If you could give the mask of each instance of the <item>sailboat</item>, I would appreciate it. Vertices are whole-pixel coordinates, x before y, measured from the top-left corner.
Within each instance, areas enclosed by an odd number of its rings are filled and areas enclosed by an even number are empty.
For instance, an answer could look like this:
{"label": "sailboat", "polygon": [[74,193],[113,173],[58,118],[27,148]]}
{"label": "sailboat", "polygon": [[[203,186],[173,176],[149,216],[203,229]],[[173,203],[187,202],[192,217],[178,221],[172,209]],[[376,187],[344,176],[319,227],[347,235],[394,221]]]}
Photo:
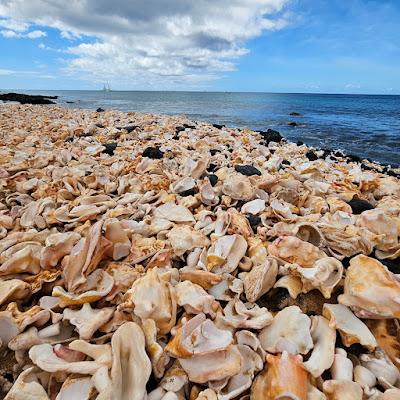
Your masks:
{"label": "sailboat", "polygon": [[110,86],[107,80],[107,85],[105,84],[103,84],[103,91],[106,92],[110,92],[111,90]]}

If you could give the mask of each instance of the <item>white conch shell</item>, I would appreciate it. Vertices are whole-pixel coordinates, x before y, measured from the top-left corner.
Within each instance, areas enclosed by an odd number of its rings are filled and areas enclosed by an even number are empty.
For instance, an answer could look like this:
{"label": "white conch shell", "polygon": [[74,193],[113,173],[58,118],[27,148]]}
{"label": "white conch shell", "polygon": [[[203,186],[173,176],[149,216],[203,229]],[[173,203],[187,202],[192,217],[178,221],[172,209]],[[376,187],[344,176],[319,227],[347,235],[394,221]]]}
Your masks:
{"label": "white conch shell", "polygon": [[241,354],[236,345],[230,345],[227,349],[206,354],[202,354],[193,356],[191,358],[179,359],[181,365],[187,374],[190,381],[197,383],[204,383],[210,380],[221,380],[235,375],[240,371],[243,362]]}
{"label": "white conch shell", "polygon": [[273,319],[272,315],[265,307],[260,307],[254,303],[243,303],[237,298],[229,301],[223,311],[223,315],[219,312],[216,320],[218,320],[229,327],[249,329],[261,329],[272,323]]}
{"label": "white conch shell", "polygon": [[331,375],[333,380],[344,380],[353,381],[353,364],[351,360],[347,358],[347,354],[345,350],[341,348],[336,348],[335,353],[334,359],[333,363],[331,367]]}
{"label": "white conch shell", "polygon": [[85,303],[80,310],[73,310],[66,308],[63,313],[64,317],[62,318],[65,320],[69,320],[72,325],[75,325],[81,339],[91,339],[91,338],[96,330],[110,320],[114,312],[114,307],[106,307],[99,309],[92,309],[89,303]]}
{"label": "white conch shell", "polygon": [[166,345],[165,352],[175,358],[190,358],[194,355],[214,353],[215,352],[227,349],[233,341],[232,334],[229,330],[218,329],[214,323],[210,319],[206,319],[205,314],[199,314],[186,322],[182,327],[178,329],[176,334],[170,342]]}
{"label": "white conch shell", "polygon": [[146,385],[151,373],[151,363],[145,351],[145,340],[144,335],[140,327],[135,322],[127,322],[118,328],[112,338],[111,343],[113,358],[111,373],[112,383],[112,397],[119,400],[143,400],[146,394]]}
{"label": "white conch shell", "polygon": [[315,377],[319,376],[326,370],[331,367],[334,360],[336,334],[336,330],[330,327],[327,319],[321,316],[312,316],[311,335],[314,343],[314,347],[310,357],[307,361],[303,363],[304,367]]}
{"label": "white conch shell", "polygon": [[359,384],[350,381],[344,380],[331,380],[323,382],[323,389],[329,400],[363,400],[363,393],[362,389]]}
{"label": "white conch shell", "polygon": [[86,377],[74,378],[68,377],[63,384],[55,400],[67,400],[71,399],[84,400],[89,400],[92,393],[94,393],[94,386],[90,377]]}
{"label": "white conch shell", "polygon": [[247,273],[239,274],[241,280],[242,278],[244,285],[244,290],[246,295],[246,299],[250,302],[255,302],[266,293],[274,286],[278,272],[278,264],[275,258],[268,257],[265,263],[255,266]]}
{"label": "white conch shell", "polygon": [[75,232],[67,232],[63,233],[57,233],[49,235],[46,239],[45,243],[46,247],[42,248],[40,257],[40,261],[41,267],[45,269],[49,269],[57,266],[60,260],[66,255],[70,254],[73,247],[81,237],[81,235]]}
{"label": "white conch shell", "polygon": [[259,214],[265,210],[265,200],[259,199],[255,199],[251,201],[244,204],[241,208],[241,213],[247,214],[251,214],[255,215]]}
{"label": "white conch shell", "polygon": [[154,217],[162,218],[174,222],[196,222],[192,214],[189,209],[185,207],[180,205],[176,205],[176,204],[172,202],[168,202],[158,207],[154,212]]}
{"label": "white conch shell", "polygon": [[215,312],[218,306],[213,296],[209,294],[200,286],[189,281],[185,281],[177,284],[175,288],[176,301],[178,305],[184,307],[185,311],[189,314],[197,314],[201,313],[210,314],[211,316],[215,316]]}
{"label": "white conch shell", "polygon": [[255,194],[254,188],[250,181],[248,177],[238,173],[233,172],[228,174],[225,178],[223,182],[222,190],[224,194],[232,198],[232,199],[239,200],[248,201],[253,199]]}
{"label": "white conch shell", "polygon": [[325,253],[317,247],[294,236],[282,236],[277,239],[271,244],[268,247],[269,254],[289,263],[298,264],[303,267],[311,267],[319,259],[326,257]]}
{"label": "white conch shell", "polygon": [[61,307],[67,307],[73,305],[81,305],[99,300],[107,295],[112,289],[114,285],[114,280],[106,271],[99,269],[101,270],[96,270],[88,276],[87,281],[79,288],[81,293],[77,294],[65,291],[61,286],[55,286],[53,289],[52,296],[59,298],[59,303],[57,304]]}
{"label": "white conch shell", "polygon": [[296,306],[290,306],[278,312],[275,316],[271,324],[262,330],[259,335],[260,342],[264,350],[272,353],[276,353],[286,351],[292,354],[306,354],[313,346],[313,342],[310,331],[311,321],[309,317],[301,312],[300,308]]}
{"label": "white conch shell", "polygon": [[316,261],[312,267],[303,268],[295,264],[289,266],[289,271],[300,278],[302,282],[302,290],[304,294],[314,289],[318,289],[326,299],[330,298],[334,288],[338,285],[341,280],[343,272],[343,266],[341,262],[335,258],[331,257],[325,257]]}
{"label": "white conch shell", "polygon": [[14,301],[23,299],[28,297],[31,291],[29,284],[21,280],[17,279],[12,279],[4,281],[0,280],[0,307],[4,303],[8,303]]}
{"label": "white conch shell", "polygon": [[4,399],[5,400],[49,400],[46,391],[43,387],[39,382],[34,367],[30,367],[25,370],[20,374],[12,387]]}
{"label": "white conch shell", "polygon": [[329,320],[329,324],[332,328],[336,328],[340,333],[343,342],[345,346],[350,346],[355,343],[359,343],[368,348],[369,351],[373,351],[377,347],[377,343],[375,338],[366,325],[352,313],[350,309],[344,305],[340,304],[324,304],[323,309],[323,315]]}
{"label": "white conch shell", "polygon": [[142,320],[153,319],[156,324],[160,334],[167,334],[175,324],[176,318],[176,300],[170,283],[161,279],[158,275],[158,268],[156,267],[148,271],[145,275],[134,282],[131,289],[126,293],[127,303],[127,308],[134,307],[134,314],[141,318]]}
{"label": "white conch shell", "polygon": [[247,247],[247,241],[240,235],[227,235],[220,238],[208,249],[207,256],[207,268],[216,273],[231,273],[236,269],[240,261],[246,253]]}
{"label": "white conch shell", "polygon": [[168,232],[167,236],[176,255],[181,256],[187,251],[189,251],[195,248],[202,248],[208,246],[209,240],[204,234],[198,231],[194,230],[190,227],[186,225],[181,226],[175,226]]}
{"label": "white conch shell", "polygon": [[400,373],[398,369],[391,361],[385,353],[381,350],[377,349],[373,354],[362,354],[360,357],[361,365],[368,369],[375,375],[378,380],[378,382],[386,388],[390,387],[396,383],[400,377]]}

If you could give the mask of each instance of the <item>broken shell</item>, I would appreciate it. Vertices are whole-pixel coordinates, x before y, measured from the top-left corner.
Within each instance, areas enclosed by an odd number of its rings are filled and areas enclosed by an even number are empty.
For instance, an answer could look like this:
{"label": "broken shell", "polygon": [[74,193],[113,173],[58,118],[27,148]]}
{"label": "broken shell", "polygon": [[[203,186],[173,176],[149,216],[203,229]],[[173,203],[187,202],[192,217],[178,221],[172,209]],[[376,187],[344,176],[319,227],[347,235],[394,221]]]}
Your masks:
{"label": "broken shell", "polygon": [[307,379],[307,371],[303,368],[302,363],[301,356],[295,356],[284,351],[282,354],[276,356],[270,355],[266,356],[267,363],[263,370],[256,378],[252,386],[251,393],[251,399],[258,400],[271,400],[280,399],[307,400],[307,390],[308,386]]}
{"label": "broken shell", "polygon": [[272,244],[268,246],[268,250],[269,254],[282,260],[292,264],[298,264],[303,267],[310,267],[319,259],[326,257],[326,254],[315,246],[296,237],[292,236],[283,236],[275,240]]}
{"label": "broken shell", "polygon": [[89,303],[85,303],[80,310],[73,310],[66,308],[63,313],[63,319],[69,321],[72,325],[76,326],[76,330],[77,330],[81,339],[91,339],[94,333],[100,326],[104,325],[107,321],[111,319],[114,309],[113,307],[107,307],[100,309],[92,309]]}
{"label": "broken shell", "polygon": [[324,392],[329,400],[363,400],[363,392],[359,384],[350,381],[344,380],[331,380],[323,382],[323,388]]}
{"label": "broken shell", "polygon": [[260,265],[254,266],[248,273],[244,273],[239,277],[243,280],[244,286],[244,290],[246,295],[246,299],[250,302],[255,302],[266,293],[274,286],[278,272],[278,264],[276,260],[270,257],[266,261],[266,262]]}
{"label": "broken shell", "polygon": [[151,363],[145,351],[145,340],[144,335],[140,327],[135,322],[127,322],[120,327],[114,334],[112,338],[111,343],[113,358],[111,373],[112,385],[112,395],[121,400],[142,400],[146,394],[146,385],[151,373]]}
{"label": "broken shell", "polygon": [[359,343],[368,348],[369,351],[373,351],[377,347],[377,343],[375,338],[366,325],[352,313],[350,309],[344,305],[340,304],[324,304],[323,309],[323,314],[329,321],[330,327],[337,329],[340,333],[344,345],[348,347],[355,343]]}
{"label": "broken shell", "polygon": [[234,271],[245,254],[247,249],[247,242],[241,235],[228,235],[220,238],[208,249],[207,256],[207,269],[216,273],[230,273]]}
{"label": "broken shell", "polygon": [[396,318],[400,317],[400,283],[394,275],[382,264],[378,261],[369,257],[360,255],[351,259],[349,268],[347,269],[344,287],[344,294],[339,296],[338,301],[342,304],[348,306],[354,311],[356,315],[362,318]]}
{"label": "broken shell", "polygon": [[277,313],[274,318],[271,324],[261,331],[259,337],[263,349],[271,353],[276,353],[285,351],[291,354],[306,354],[313,346],[313,341],[310,333],[311,321],[309,317],[301,312],[300,308],[296,306],[290,306]]}
{"label": "broken shell", "polygon": [[248,177],[238,173],[233,172],[228,174],[225,178],[223,182],[222,190],[224,194],[236,200],[240,200],[247,201],[252,200],[255,194],[253,185],[251,183]]}
{"label": "broken shell", "polygon": [[168,202],[158,207],[154,212],[154,216],[158,218],[162,218],[172,222],[194,222],[195,220],[192,214],[189,209],[185,207],[180,205],[176,205],[176,204],[172,202]]}

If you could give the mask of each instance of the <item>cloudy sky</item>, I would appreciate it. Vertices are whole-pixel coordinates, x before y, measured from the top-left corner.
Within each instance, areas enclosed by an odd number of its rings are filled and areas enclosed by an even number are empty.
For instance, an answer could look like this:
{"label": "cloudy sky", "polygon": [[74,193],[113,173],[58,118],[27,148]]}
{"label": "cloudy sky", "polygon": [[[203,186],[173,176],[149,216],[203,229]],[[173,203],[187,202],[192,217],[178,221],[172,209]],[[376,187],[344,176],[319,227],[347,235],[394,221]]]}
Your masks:
{"label": "cloudy sky", "polygon": [[107,79],[113,89],[260,91],[362,93],[400,93],[400,0],[137,0],[0,0],[0,89],[99,89]]}

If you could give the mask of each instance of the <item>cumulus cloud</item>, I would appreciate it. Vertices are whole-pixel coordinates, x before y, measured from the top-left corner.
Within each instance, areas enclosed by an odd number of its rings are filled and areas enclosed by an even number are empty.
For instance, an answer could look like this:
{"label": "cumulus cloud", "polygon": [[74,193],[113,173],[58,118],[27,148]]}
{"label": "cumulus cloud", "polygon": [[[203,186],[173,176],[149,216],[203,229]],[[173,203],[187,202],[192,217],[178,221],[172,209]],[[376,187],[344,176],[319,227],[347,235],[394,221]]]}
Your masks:
{"label": "cumulus cloud", "polygon": [[247,53],[246,41],[259,35],[265,30],[276,30],[284,28],[288,23],[284,8],[289,0],[115,0],[111,3],[107,0],[70,0],[67,7],[63,0],[1,0],[0,5],[0,17],[17,20],[58,29],[62,37],[72,41],[67,50],[69,54],[67,69],[69,73],[86,73],[93,77],[104,78],[123,77],[141,82],[156,82],[168,80],[176,82],[198,81],[202,79],[214,79],[220,72],[233,70],[237,58]]}

